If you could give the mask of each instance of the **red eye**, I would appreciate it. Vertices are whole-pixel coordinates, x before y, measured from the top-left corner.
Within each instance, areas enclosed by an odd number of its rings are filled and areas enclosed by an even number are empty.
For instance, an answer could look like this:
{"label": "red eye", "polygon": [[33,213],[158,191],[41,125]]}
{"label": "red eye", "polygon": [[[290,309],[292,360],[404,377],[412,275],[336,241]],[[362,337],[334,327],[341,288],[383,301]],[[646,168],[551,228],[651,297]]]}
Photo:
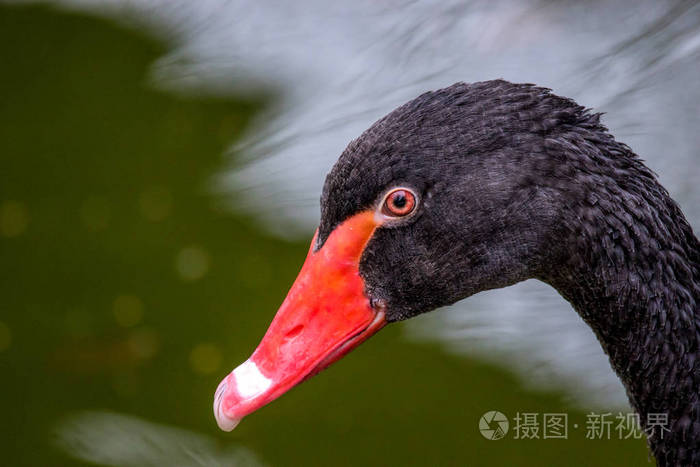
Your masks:
{"label": "red eye", "polygon": [[416,203],[416,196],[408,189],[399,188],[392,191],[386,196],[382,209],[382,214],[393,217],[400,217],[408,215],[414,210]]}

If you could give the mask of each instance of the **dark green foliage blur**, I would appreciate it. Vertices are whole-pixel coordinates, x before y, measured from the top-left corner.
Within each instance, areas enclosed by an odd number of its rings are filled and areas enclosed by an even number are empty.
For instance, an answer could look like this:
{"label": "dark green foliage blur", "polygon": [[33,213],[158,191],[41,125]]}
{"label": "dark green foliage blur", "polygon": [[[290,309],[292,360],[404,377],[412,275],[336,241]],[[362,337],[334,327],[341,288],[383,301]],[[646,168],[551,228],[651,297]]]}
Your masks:
{"label": "dark green foliage blur", "polygon": [[[106,410],[201,433],[219,440],[221,446],[246,446],[269,465],[640,465],[648,463],[644,441],[586,441],[585,413],[566,406],[561,396],[524,390],[513,376],[484,364],[446,354],[438,346],[412,343],[401,336],[401,325],[392,325],[336,365],[245,420],[230,434],[219,432],[210,410],[214,390],[222,377],[251,353],[291,284],[306,254],[307,242],[289,243],[264,234],[252,220],[220,208],[224,200],[209,189],[212,176],[227,164],[223,155],[264,103],[258,99],[174,94],[156,89],[149,79],[149,66],[167,51],[167,45],[142,32],[102,19],[40,7],[0,6],[0,448],[0,466],[84,465],[57,447],[54,439],[57,423],[74,412]],[[512,416],[517,412],[569,412],[570,423],[582,425],[565,440],[485,440],[476,428],[480,415],[494,408]]]}

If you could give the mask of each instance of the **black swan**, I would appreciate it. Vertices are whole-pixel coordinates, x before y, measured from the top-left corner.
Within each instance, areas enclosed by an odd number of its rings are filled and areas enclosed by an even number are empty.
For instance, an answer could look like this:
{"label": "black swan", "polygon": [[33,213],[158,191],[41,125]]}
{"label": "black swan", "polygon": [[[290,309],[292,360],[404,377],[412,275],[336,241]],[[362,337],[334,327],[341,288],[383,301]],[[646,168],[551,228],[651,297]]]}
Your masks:
{"label": "black swan", "polygon": [[594,113],[544,88],[499,80],[470,84],[461,83],[422,95],[386,115],[346,148],[326,179],[321,200],[321,220],[302,270],[254,354],[221,382],[215,396],[214,411],[220,427],[229,431],[244,417],[334,362],[385,325],[447,305],[483,290],[504,287],[533,277],[553,286],[595,331],[644,426],[648,414],[667,414],[669,432],[649,435],[648,443],[659,465],[700,465],[700,245],[684,215],[653,174],[629,148],[612,137]]}

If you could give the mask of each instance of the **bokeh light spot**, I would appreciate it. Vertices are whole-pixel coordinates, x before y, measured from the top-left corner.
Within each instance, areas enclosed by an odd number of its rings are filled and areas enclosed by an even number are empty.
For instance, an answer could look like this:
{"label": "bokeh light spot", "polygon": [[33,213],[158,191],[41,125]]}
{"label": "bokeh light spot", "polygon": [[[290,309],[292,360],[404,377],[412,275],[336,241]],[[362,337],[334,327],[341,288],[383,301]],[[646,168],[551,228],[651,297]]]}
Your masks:
{"label": "bokeh light spot", "polygon": [[211,374],[218,370],[222,361],[222,353],[216,345],[209,343],[201,343],[194,347],[190,354],[190,365],[195,372],[201,374]]}
{"label": "bokeh light spot", "polygon": [[0,235],[8,237],[15,237],[21,235],[26,230],[29,220],[29,216],[25,205],[16,201],[5,201],[0,206]]}
{"label": "bokeh light spot", "polygon": [[0,320],[0,352],[4,351],[10,347],[12,340],[12,336],[9,327],[4,323]]}
{"label": "bokeh light spot", "polygon": [[196,245],[183,248],[177,255],[175,265],[176,270],[181,279],[185,281],[194,281],[202,278],[209,271],[210,262],[208,253],[201,247]]}
{"label": "bokeh light spot", "polygon": [[153,186],[141,193],[139,200],[139,205],[142,215],[148,220],[154,222],[162,221],[170,215],[172,208],[172,197],[170,192],[166,187],[160,186]]}
{"label": "bokeh light spot", "polygon": [[126,327],[130,327],[140,323],[143,317],[143,303],[140,298],[132,295],[120,295],[115,300],[113,304],[113,311],[116,322],[120,325]]}
{"label": "bokeh light spot", "polygon": [[153,357],[158,352],[160,343],[156,332],[148,328],[140,328],[132,332],[127,341],[127,346],[134,356],[141,359],[148,359]]}
{"label": "bokeh light spot", "polygon": [[96,196],[92,196],[83,201],[80,212],[83,223],[89,230],[95,232],[104,230],[109,226],[110,218],[110,208],[107,200],[103,197]]}

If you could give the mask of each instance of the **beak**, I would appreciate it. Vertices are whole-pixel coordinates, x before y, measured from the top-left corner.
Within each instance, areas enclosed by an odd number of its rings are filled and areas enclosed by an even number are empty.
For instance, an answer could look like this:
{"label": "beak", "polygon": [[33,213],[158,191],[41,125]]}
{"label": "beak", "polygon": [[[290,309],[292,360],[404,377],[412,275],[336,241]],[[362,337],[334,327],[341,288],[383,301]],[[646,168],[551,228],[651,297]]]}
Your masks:
{"label": "beak", "polygon": [[364,292],[364,282],[359,273],[359,262],[366,245],[379,224],[371,210],[353,216],[334,229],[320,250],[314,252],[315,235],[305,262],[297,278],[259,345],[249,359],[237,367],[218,385],[213,406],[218,425],[222,430],[231,431],[243,417],[267,404],[304,380],[314,375],[343,356],[380,329],[386,324],[383,308],[373,308]]}

